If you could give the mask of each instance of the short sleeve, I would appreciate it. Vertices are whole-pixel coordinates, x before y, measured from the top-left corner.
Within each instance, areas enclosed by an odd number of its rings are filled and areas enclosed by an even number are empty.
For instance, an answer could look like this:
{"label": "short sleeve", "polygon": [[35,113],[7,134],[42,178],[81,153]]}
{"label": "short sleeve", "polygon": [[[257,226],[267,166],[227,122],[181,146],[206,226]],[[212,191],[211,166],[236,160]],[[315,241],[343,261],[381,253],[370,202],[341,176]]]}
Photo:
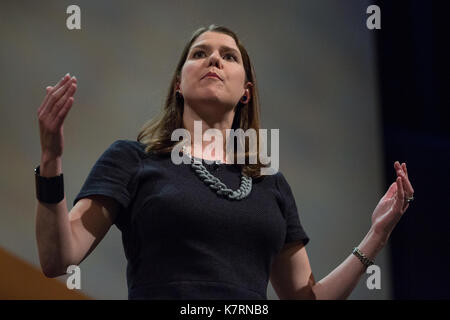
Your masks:
{"label": "short sleeve", "polygon": [[136,142],[128,140],[117,140],[107,148],[95,163],[80,191],[73,201],[74,206],[80,199],[90,195],[98,194],[108,196],[116,200],[121,205],[123,209],[128,207],[133,195],[133,185],[134,179],[140,168],[140,156],[139,151],[136,147]]}
{"label": "short sleeve", "polygon": [[298,211],[294,196],[293,197],[292,191],[287,181],[281,172],[277,172],[277,182],[280,193],[283,200],[282,212],[286,220],[286,224],[287,226],[285,243],[287,243],[299,240],[303,241],[304,245],[306,246],[310,239],[304,230],[300,220]]}

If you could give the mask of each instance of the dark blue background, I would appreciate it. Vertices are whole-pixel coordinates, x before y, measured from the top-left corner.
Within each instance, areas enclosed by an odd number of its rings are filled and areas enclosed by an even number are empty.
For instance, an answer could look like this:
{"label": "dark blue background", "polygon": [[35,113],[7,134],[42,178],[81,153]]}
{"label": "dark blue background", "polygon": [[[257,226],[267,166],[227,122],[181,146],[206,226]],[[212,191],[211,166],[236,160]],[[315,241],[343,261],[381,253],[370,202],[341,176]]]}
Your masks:
{"label": "dark blue background", "polygon": [[[390,239],[393,276],[394,299],[450,299],[450,258],[449,253],[450,243],[448,237],[450,223],[449,197],[450,165],[450,134],[449,57],[449,37],[448,16],[450,8],[447,1],[376,1],[381,10],[381,30],[377,31],[377,38],[379,70],[379,85],[382,103],[385,163],[392,163],[397,160],[406,163],[415,192],[415,200],[397,226]],[[386,169],[386,181],[393,181],[395,177],[392,167]]]}

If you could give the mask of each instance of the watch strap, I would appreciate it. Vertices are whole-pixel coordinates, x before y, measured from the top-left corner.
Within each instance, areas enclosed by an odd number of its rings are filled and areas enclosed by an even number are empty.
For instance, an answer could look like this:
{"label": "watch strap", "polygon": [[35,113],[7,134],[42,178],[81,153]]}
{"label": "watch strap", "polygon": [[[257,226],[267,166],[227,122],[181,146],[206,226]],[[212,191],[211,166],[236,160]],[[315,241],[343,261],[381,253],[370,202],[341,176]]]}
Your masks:
{"label": "watch strap", "polygon": [[365,266],[366,268],[374,264],[374,262],[369,259],[360,251],[358,247],[355,247],[352,252]]}

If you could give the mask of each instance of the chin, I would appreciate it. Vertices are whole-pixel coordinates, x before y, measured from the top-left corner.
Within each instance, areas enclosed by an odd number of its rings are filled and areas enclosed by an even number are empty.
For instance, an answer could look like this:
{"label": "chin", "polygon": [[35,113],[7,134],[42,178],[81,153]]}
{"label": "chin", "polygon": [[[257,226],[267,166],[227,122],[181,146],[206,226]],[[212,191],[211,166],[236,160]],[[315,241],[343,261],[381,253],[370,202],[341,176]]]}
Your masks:
{"label": "chin", "polygon": [[214,103],[220,103],[224,102],[221,96],[218,92],[208,90],[207,92],[203,92],[198,95],[196,100],[200,102],[200,101]]}

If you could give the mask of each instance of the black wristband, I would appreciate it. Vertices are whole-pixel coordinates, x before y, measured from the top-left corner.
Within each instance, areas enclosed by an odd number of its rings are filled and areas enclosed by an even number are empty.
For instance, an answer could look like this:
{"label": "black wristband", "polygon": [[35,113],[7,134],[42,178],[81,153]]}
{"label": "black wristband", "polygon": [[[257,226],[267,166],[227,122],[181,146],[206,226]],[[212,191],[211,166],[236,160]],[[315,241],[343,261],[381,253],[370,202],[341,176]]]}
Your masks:
{"label": "black wristband", "polygon": [[41,202],[54,204],[59,202],[64,199],[64,189],[63,176],[62,172],[59,176],[51,177],[44,177],[40,176],[40,164],[34,169],[35,173],[36,193],[37,199]]}

